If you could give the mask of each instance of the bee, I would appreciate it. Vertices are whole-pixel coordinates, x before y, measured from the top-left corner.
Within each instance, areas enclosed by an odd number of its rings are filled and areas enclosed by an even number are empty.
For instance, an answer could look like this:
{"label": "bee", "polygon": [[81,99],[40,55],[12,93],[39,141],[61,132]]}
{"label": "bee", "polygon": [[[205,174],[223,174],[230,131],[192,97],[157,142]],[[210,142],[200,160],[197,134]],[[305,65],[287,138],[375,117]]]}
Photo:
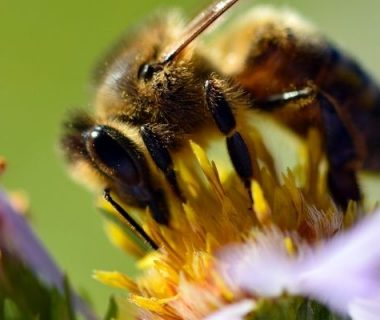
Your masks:
{"label": "bee", "polygon": [[154,247],[154,242],[111,195],[111,191],[125,204],[149,209],[158,224],[170,225],[170,216],[164,190],[156,183],[153,170],[161,171],[171,189],[181,201],[187,201],[182,193],[173,164],[172,155],[181,150],[188,139],[197,140],[207,137],[209,132],[224,136],[230,160],[237,174],[248,190],[254,174],[249,150],[240,129],[256,112],[270,113],[277,120],[303,137],[312,126],[321,131],[328,162],[328,185],[332,196],[338,205],[345,208],[350,200],[360,201],[361,195],[356,173],[359,168],[380,170],[380,90],[376,84],[350,56],[342,52],[310,24],[291,11],[268,8],[254,8],[237,17],[205,44],[198,39],[221,16],[236,4],[239,0],[221,0],[212,4],[186,25],[171,13],[157,17],[123,37],[100,64],[96,72],[95,115],[77,114],[68,120],[62,139],[62,146],[69,163],[93,185],[104,190],[106,199],[126,218],[136,232]]}

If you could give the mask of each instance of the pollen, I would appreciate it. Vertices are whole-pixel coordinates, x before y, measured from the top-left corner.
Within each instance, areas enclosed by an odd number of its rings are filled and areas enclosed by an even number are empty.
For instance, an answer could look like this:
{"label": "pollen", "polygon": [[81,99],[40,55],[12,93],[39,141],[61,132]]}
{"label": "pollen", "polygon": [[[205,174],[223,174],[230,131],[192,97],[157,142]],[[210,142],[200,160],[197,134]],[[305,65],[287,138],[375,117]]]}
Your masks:
{"label": "pollen", "polygon": [[[297,142],[298,153],[303,155],[301,160],[291,169],[287,168],[284,172],[280,171],[275,152],[266,146],[262,131],[256,128],[250,128],[246,137],[248,146],[253,155],[252,164],[255,171],[250,194],[235,172],[212,156],[205,147],[190,141],[185,156],[177,156],[174,160],[180,186],[187,201],[182,204],[175,195],[168,191],[171,218],[169,226],[159,225],[147,213],[142,220],[143,227],[160,249],[152,251],[126,232],[121,221],[113,222],[106,229],[113,243],[137,258],[136,268],[139,275],[134,278],[119,272],[96,271],[95,277],[105,284],[124,289],[129,292],[129,298],[123,302],[136,305],[141,318],[148,319],[202,319],[223,307],[245,299],[245,294],[224,279],[215,266],[219,260],[218,252],[223,248],[233,245],[259,241],[258,235],[264,232],[271,233],[274,227],[284,235],[279,240],[289,257],[297,256],[298,238],[312,245],[318,244],[320,240],[332,237],[336,232],[344,227],[343,214],[335,205],[328,193],[326,187],[325,170],[321,170],[325,162],[318,133],[312,130],[304,142]],[[356,210],[353,204],[350,208],[350,220],[355,219]],[[251,305],[256,307],[260,297],[251,297]],[[221,156],[228,159],[226,152],[223,148],[219,152]]]}
{"label": "pollen", "polygon": [[269,224],[271,221],[270,216],[271,218],[271,211],[269,206],[264,196],[263,191],[260,186],[256,181],[253,181],[251,186],[253,203],[254,207],[253,208],[259,222],[263,225]]}

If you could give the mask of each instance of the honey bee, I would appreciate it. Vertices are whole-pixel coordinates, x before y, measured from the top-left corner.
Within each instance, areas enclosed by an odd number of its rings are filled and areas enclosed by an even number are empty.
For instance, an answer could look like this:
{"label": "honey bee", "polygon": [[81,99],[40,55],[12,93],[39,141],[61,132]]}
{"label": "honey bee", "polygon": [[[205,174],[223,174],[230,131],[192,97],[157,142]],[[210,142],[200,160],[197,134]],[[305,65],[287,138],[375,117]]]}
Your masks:
{"label": "honey bee", "polygon": [[95,115],[77,114],[66,123],[62,143],[68,162],[80,173],[86,172],[85,179],[105,191],[105,197],[129,222],[138,234],[155,247],[143,230],[111,196],[110,191],[116,194],[122,203],[148,209],[159,224],[170,225],[170,217],[164,191],[156,184],[152,170],[157,169],[163,173],[171,189],[181,201],[185,201],[173,165],[172,155],[182,149],[185,140],[191,139],[197,141],[212,132],[224,136],[232,166],[248,190],[254,174],[249,149],[239,129],[247,119],[254,117],[252,110],[270,113],[276,119],[302,136],[312,127],[317,127],[322,134],[329,165],[328,184],[332,196],[343,209],[350,199],[360,201],[361,196],[356,174],[358,168],[380,170],[380,90],[374,82],[352,58],[340,51],[311,25],[291,11],[268,8],[254,8],[236,18],[204,45],[198,38],[239,0],[221,0],[212,4],[186,26],[172,13],[154,18],[123,38],[103,60],[96,72]]}

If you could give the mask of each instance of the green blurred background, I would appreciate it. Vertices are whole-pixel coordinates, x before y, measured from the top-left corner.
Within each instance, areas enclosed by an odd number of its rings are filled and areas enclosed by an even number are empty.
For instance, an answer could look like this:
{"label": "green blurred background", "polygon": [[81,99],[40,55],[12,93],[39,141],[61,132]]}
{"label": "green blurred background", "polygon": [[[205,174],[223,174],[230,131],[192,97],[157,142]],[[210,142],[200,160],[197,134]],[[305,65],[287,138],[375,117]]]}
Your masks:
{"label": "green blurred background", "polygon": [[[30,1],[0,0],[0,152],[9,162],[9,167],[2,181],[9,190],[25,190],[30,197],[34,228],[59,264],[70,276],[71,281],[78,289],[86,291],[92,297],[96,309],[103,315],[109,294],[117,290],[108,288],[91,279],[92,269],[131,271],[131,260],[109,244],[102,229],[101,216],[94,206],[94,196],[71,181],[59,156],[57,145],[61,122],[68,110],[80,106],[87,106],[90,100],[89,75],[94,64],[104,51],[124,29],[158,8],[174,6],[183,8],[190,14],[195,13],[207,2],[199,0],[172,0],[158,1],[150,0],[130,1],[122,0],[76,1],[72,0],[60,1],[38,0]],[[339,1],[323,0],[314,1],[291,0],[259,2],[262,3],[283,4],[296,8],[316,24],[335,41],[355,55],[376,78],[380,79],[380,40],[379,23],[380,1],[372,0]]]}

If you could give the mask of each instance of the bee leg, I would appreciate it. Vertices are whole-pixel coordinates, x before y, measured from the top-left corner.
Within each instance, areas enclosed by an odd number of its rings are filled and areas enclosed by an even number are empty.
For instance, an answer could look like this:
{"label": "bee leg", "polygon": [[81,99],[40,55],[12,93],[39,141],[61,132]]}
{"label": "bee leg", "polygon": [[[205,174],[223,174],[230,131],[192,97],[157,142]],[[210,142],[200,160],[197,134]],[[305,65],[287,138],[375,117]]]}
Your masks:
{"label": "bee leg", "polygon": [[326,150],[329,163],[328,180],[329,189],[335,201],[344,208],[346,208],[350,200],[361,201],[361,195],[356,172],[359,166],[360,161],[360,157],[355,139],[348,126],[337,111],[337,106],[334,105],[334,101],[326,95],[322,93],[318,93],[316,98],[320,104],[322,120],[324,127]]}
{"label": "bee leg", "polygon": [[140,127],[140,133],[145,145],[153,160],[159,169],[163,172],[173,191],[183,202],[184,198],[179,187],[175,171],[173,167],[173,163],[172,159],[168,150],[164,144],[161,140],[148,125],[144,125]]}
{"label": "bee leg", "polygon": [[339,107],[332,98],[315,88],[307,87],[306,88],[274,95],[264,100],[255,100],[253,106],[259,106],[266,110],[272,110],[286,106],[287,103],[310,98],[316,99],[321,110],[321,118],[324,129],[325,141],[327,157],[329,162],[329,167],[327,179],[329,188],[333,198],[342,208],[346,208],[350,200],[360,201],[361,197],[360,190],[356,174],[361,157],[358,151],[360,148],[359,136],[354,130],[349,120],[342,116],[344,111],[339,112]]}
{"label": "bee leg", "polygon": [[237,173],[243,182],[248,191],[250,199],[252,200],[251,191],[251,180],[253,176],[253,171],[250,154],[247,146],[243,138],[236,129],[236,120],[229,103],[226,99],[222,90],[214,80],[207,80],[204,85],[206,101],[208,108],[218,128],[226,137],[226,142],[229,155],[234,168]]}
{"label": "bee leg", "polygon": [[266,111],[271,111],[283,107],[290,102],[295,102],[299,100],[311,98],[311,97],[315,96],[315,88],[308,87],[298,90],[290,91],[278,94],[272,95],[265,99],[259,100],[253,98],[252,108],[257,108],[257,106]]}

